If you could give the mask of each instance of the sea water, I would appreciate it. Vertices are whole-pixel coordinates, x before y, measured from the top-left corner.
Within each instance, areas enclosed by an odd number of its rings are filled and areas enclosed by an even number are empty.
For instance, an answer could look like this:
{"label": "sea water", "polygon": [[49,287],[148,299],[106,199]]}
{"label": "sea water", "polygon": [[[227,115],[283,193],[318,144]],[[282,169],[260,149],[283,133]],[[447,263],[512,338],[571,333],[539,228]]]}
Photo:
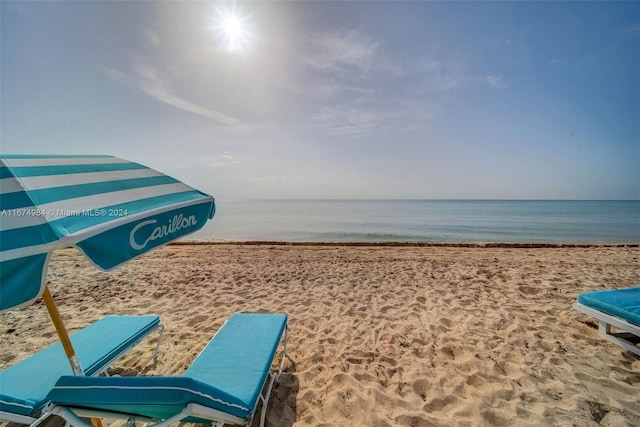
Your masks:
{"label": "sea water", "polygon": [[216,215],[202,230],[191,236],[190,240],[221,241],[347,242],[412,242],[435,243],[537,243],[574,244],[640,243],[640,201],[566,201],[510,200],[216,200]]}

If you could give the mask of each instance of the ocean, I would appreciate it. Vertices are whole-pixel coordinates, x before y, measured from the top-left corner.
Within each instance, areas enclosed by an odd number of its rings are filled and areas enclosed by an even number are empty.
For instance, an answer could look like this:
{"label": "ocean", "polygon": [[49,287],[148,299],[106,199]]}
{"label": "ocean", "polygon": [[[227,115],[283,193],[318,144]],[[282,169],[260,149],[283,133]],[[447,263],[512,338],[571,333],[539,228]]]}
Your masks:
{"label": "ocean", "polygon": [[214,241],[342,242],[485,243],[611,244],[640,244],[640,201],[570,201],[518,200],[216,200],[216,216],[201,230],[187,239],[191,240]]}

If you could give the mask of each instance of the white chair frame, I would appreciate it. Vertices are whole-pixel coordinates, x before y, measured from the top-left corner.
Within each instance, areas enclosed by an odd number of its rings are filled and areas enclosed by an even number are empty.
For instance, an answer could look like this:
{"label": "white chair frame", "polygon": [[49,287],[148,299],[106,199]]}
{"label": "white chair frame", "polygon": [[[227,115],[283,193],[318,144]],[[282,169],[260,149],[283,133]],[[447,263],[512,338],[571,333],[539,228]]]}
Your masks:
{"label": "white chair frame", "polygon": [[[630,323],[623,319],[584,305],[579,303],[574,303],[573,308],[599,320],[599,335],[609,341],[620,346],[633,353],[640,356],[640,348],[637,344],[640,340],[640,326]],[[619,331],[614,331],[614,327]]]}

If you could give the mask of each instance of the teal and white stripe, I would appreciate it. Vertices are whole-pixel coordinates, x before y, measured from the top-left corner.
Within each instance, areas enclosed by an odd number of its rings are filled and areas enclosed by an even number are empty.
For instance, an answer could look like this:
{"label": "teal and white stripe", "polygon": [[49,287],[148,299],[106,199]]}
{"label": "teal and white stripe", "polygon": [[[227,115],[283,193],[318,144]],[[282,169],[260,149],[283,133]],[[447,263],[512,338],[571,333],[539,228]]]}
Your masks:
{"label": "teal and white stripe", "polygon": [[0,155],[0,256],[2,280],[0,287],[0,311],[36,299],[44,287],[48,254],[58,247],[76,246],[98,267],[108,270],[153,248],[200,229],[216,212],[213,198],[177,180],[140,164],[109,156],[50,156]]}

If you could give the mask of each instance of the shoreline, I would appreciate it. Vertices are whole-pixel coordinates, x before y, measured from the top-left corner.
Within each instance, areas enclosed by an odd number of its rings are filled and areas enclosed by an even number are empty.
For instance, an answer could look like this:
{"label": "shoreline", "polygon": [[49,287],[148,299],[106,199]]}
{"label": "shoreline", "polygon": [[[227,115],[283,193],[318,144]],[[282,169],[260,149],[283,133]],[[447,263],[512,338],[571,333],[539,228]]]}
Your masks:
{"label": "shoreline", "polygon": [[170,246],[190,245],[197,246],[233,245],[248,246],[311,246],[328,247],[332,246],[349,247],[430,247],[438,248],[439,247],[466,248],[636,248],[640,247],[640,243],[559,243],[497,242],[471,242],[467,243],[445,242],[442,243],[434,242],[360,242],[300,241],[280,241],[258,240],[236,241],[213,241],[188,240],[184,241],[175,241],[168,244]]}

